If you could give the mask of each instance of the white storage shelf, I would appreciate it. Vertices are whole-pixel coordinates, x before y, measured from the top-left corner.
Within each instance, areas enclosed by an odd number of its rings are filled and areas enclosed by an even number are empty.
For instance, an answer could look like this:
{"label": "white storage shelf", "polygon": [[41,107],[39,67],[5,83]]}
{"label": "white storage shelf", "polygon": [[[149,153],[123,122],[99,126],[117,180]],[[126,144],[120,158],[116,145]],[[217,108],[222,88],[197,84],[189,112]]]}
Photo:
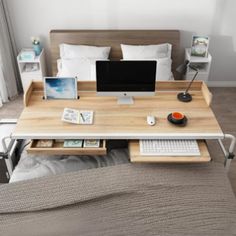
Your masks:
{"label": "white storage shelf", "polygon": [[[20,57],[20,53],[17,57],[18,66],[21,77],[21,79],[24,91],[28,90],[27,89],[27,88],[32,80],[42,80],[43,78],[46,74],[45,55],[44,49],[43,48],[39,56],[37,56],[32,60],[22,60]],[[28,66],[28,71],[27,69]]]}
{"label": "white storage shelf", "polygon": [[[202,80],[206,82],[208,81],[211,65],[212,60],[212,56],[208,52],[208,57],[201,57],[191,56],[191,50],[192,49],[188,48],[186,49],[185,50],[185,60],[186,60],[190,61],[190,65],[191,65],[198,69],[198,75],[196,79],[198,80]],[[186,79],[191,80],[196,72],[196,71],[190,68],[188,68],[185,78]]]}

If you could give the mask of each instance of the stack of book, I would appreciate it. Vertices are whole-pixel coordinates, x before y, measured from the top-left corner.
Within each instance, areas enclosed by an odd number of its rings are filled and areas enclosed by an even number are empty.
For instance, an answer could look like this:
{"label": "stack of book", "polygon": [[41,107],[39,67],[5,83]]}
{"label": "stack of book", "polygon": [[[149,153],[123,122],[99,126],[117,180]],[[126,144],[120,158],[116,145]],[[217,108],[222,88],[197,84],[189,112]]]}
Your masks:
{"label": "stack of book", "polygon": [[39,148],[51,148],[53,146],[54,140],[38,140],[36,144],[36,147]]}
{"label": "stack of book", "polygon": [[31,61],[35,59],[35,53],[33,49],[23,49],[20,54],[20,60],[29,61]]}

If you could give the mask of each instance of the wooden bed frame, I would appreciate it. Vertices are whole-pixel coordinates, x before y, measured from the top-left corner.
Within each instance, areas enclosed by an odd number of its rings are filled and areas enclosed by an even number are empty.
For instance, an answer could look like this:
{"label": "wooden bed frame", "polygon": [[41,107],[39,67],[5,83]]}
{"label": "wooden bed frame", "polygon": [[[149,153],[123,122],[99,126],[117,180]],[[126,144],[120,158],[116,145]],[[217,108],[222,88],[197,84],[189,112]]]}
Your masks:
{"label": "wooden bed frame", "polygon": [[154,44],[168,43],[172,44],[172,71],[176,79],[175,69],[179,64],[179,54],[180,32],[177,30],[51,30],[50,35],[51,48],[52,70],[52,74],[55,76],[57,73],[57,61],[60,57],[59,50],[59,45],[63,43],[74,44],[90,45],[101,46],[111,46],[110,60],[117,60],[122,59],[122,53],[121,49],[120,44],[143,45]]}

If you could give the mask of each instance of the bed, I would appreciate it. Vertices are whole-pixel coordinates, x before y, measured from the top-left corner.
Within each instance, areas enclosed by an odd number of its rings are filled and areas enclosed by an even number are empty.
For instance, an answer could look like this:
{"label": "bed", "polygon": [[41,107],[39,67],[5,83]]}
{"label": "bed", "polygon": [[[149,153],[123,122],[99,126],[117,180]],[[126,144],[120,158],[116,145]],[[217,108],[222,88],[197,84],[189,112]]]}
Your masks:
{"label": "bed", "polygon": [[[236,201],[224,168],[222,164],[213,162],[208,164],[180,165],[131,164],[126,160],[127,155],[125,150],[118,149],[112,154],[114,158],[124,157],[122,161],[114,162],[92,168],[85,168],[78,171],[73,170],[67,173],[55,173],[51,175],[12,183],[0,186],[0,235],[39,235],[43,236],[60,235],[81,235],[85,236],[98,235],[189,235],[236,235]],[[111,46],[110,59],[121,59],[120,44],[151,44],[168,43],[172,44],[172,69],[173,73],[178,63],[179,31],[174,30],[128,31],[98,31],[86,30],[78,31],[54,30],[50,32],[51,42],[52,72],[54,76],[57,72],[57,61],[59,57],[59,44],[63,43],[74,44],[82,44],[100,46]],[[111,152],[106,158],[110,161]]]}
{"label": "bed", "polygon": [[236,235],[236,202],[224,169],[221,164],[211,163],[206,165],[165,165],[143,165],[123,164],[114,166],[74,172],[15,183],[0,186],[0,235],[22,235],[26,236],[39,235],[43,236],[62,235],[81,235],[85,236],[98,235],[141,235],[221,235]]}

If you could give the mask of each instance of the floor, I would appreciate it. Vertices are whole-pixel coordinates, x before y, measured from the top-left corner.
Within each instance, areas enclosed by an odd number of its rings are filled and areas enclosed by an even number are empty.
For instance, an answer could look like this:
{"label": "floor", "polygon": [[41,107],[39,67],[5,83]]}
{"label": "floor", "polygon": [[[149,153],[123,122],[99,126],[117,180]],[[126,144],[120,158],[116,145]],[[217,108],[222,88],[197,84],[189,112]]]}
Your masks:
{"label": "floor", "polygon": [[[232,134],[236,136],[236,88],[209,88],[213,94],[213,98],[212,107],[215,114],[224,132],[224,133],[228,133]],[[17,99],[4,105],[0,110],[0,118],[18,118],[20,114],[23,107],[22,100],[22,96],[19,96]],[[211,155],[214,159],[214,161],[219,162],[223,164],[224,160],[224,157],[219,146],[216,141],[208,141],[209,150]],[[236,157],[231,166],[228,175],[233,189],[236,196]]]}
{"label": "floor", "polygon": [[[236,136],[236,88],[210,88],[211,91],[213,95],[213,99],[212,104],[211,106],[224,133],[228,133],[233,135]],[[216,141],[210,141],[212,142],[208,142],[209,146],[209,150],[212,157],[214,157],[214,161],[220,162],[223,163],[224,161],[224,157],[220,148]],[[230,169],[228,174],[233,190],[236,196],[236,156],[235,159],[232,161]],[[229,141],[224,144],[229,145]],[[236,154],[236,149],[235,152]]]}

